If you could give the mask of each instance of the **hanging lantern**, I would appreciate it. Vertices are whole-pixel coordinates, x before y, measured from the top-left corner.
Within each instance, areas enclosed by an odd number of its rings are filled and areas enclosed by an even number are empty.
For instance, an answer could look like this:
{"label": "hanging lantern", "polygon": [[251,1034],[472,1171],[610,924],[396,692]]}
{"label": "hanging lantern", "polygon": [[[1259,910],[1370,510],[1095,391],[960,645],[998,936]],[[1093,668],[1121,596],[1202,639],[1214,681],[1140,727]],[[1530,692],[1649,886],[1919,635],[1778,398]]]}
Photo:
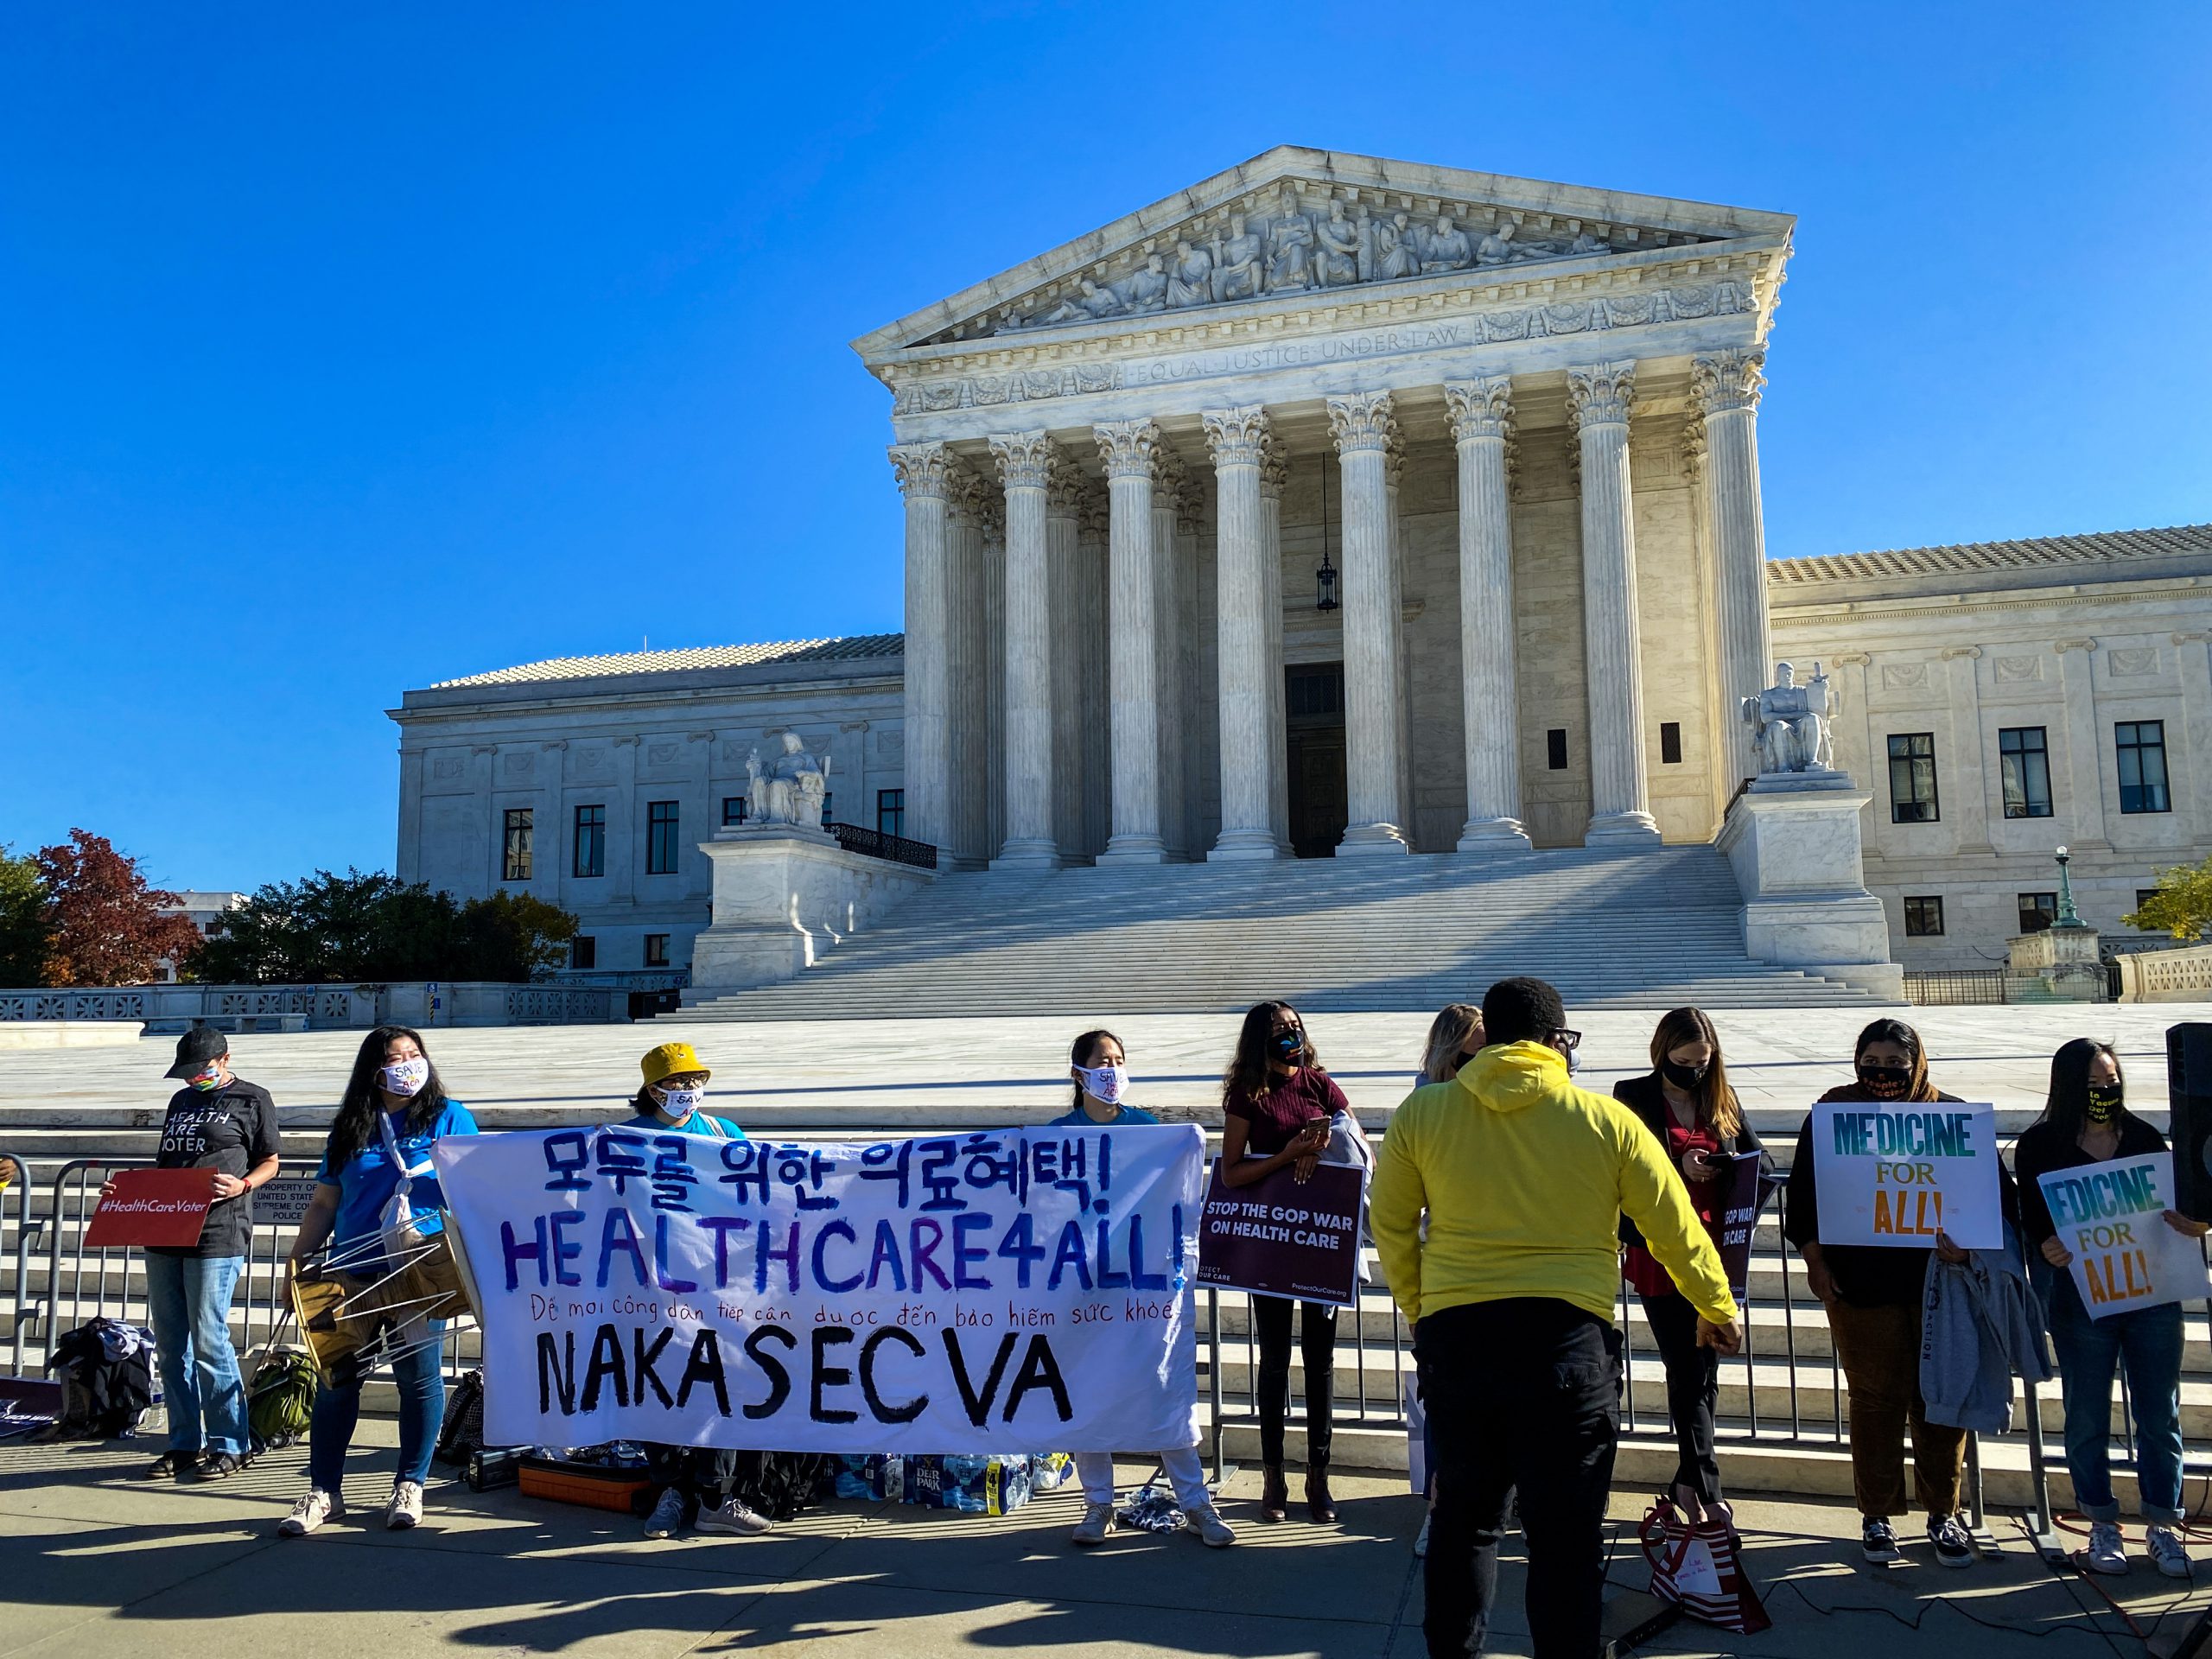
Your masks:
{"label": "hanging lantern", "polygon": [[1322,561],[1316,573],[1316,588],[1315,610],[1325,613],[1332,612],[1338,608],[1338,574],[1325,549]]}

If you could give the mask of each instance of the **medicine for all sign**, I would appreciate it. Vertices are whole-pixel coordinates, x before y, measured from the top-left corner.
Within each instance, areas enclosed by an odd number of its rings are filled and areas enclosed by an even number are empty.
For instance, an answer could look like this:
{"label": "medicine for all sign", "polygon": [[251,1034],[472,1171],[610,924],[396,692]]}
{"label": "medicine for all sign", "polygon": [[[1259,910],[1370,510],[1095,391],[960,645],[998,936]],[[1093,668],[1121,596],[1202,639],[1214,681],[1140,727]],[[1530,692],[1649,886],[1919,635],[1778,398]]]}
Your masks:
{"label": "medicine for all sign", "polygon": [[1812,1142],[1819,1192],[1819,1235],[1821,1244],[1930,1248],[1940,1231],[1961,1249],[1999,1249],[2003,1243],[1999,1167],[1993,1105],[1950,1103],[1837,1103],[1814,1105]]}
{"label": "medicine for all sign", "polygon": [[2173,1188],[2171,1154],[2161,1153],[2078,1166],[2043,1175],[2039,1182],[2061,1244],[2072,1254],[2069,1269],[2084,1306],[2094,1319],[2137,1308],[2204,1299],[2212,1293],[2201,1243],[2167,1225],[2163,1212],[2172,1206]]}

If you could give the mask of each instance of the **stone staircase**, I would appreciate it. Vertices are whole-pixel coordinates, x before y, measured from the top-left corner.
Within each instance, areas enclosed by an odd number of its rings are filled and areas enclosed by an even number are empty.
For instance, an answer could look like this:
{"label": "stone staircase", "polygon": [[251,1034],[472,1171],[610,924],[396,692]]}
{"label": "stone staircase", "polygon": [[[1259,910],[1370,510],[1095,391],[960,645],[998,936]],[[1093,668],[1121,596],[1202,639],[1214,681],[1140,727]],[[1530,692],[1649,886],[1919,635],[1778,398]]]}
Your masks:
{"label": "stone staircase", "polygon": [[987,1015],[1089,1015],[1235,1011],[1267,998],[1286,998],[1306,1010],[1424,1011],[1474,997],[1497,977],[1531,973],[1557,983],[1571,1007],[1745,1007],[1871,1005],[1878,999],[1846,983],[1752,961],[1743,952],[1740,893],[1726,860],[1707,845],[1635,852],[1547,851],[1501,861],[1441,856],[949,874],[914,895],[877,927],[842,940],[810,971],[786,983],[718,996],[687,993],[689,1017],[749,1020]]}

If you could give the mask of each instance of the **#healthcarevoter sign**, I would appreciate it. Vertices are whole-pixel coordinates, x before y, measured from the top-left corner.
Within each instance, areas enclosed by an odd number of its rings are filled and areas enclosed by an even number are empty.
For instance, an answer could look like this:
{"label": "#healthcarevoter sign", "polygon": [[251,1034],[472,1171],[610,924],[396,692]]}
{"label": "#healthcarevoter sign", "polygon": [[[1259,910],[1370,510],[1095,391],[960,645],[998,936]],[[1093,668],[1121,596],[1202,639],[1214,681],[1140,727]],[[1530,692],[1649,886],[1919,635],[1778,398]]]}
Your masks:
{"label": "#healthcarevoter sign", "polygon": [[788,1145],[612,1128],[446,1138],[432,1152],[474,1280],[483,1336],[486,1443],[574,1446],[613,1440],[807,1452],[992,1452],[1014,1448],[1105,1451],[1193,1446],[1198,1437],[1192,1290],[1203,1187],[1204,1135],[1195,1126],[1026,1129],[862,1144]]}
{"label": "#healthcarevoter sign", "polygon": [[1999,1249],[2004,1242],[1993,1106],[1955,1103],[1831,1103],[1813,1106],[1812,1148],[1819,1191],[1819,1243],[1827,1244],[1929,1248],[1940,1230],[1961,1249]]}
{"label": "#healthcarevoter sign", "polygon": [[2174,1206],[2171,1154],[2161,1153],[2052,1172],[2038,1178],[2059,1241],[2073,1255],[2069,1268],[2085,1308],[2094,1319],[2137,1308],[2202,1299],[2212,1294],[2201,1243],[2167,1225],[2162,1212]]}

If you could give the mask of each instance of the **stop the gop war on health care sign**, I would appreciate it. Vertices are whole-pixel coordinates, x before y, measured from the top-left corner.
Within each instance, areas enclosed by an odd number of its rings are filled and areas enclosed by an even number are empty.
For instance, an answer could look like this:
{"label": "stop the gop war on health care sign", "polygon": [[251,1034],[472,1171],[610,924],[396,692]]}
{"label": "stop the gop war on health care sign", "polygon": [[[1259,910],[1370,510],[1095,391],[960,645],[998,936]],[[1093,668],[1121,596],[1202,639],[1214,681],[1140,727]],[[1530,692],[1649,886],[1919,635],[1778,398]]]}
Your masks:
{"label": "stop the gop war on health care sign", "polygon": [[1929,1248],[1941,1231],[1961,1249],[1999,1249],[2003,1243],[1999,1166],[1993,1105],[1945,1102],[1886,1103],[1817,1103],[1812,1109],[1812,1147],[1819,1190],[1819,1243],[1831,1244]]}
{"label": "stop the gop war on health care sign", "polygon": [[487,1443],[575,1445],[613,1440],[814,1452],[984,1452],[1018,1446],[1095,1452],[1198,1442],[1192,1284],[1203,1189],[1203,1134],[1188,1126],[1039,1128],[861,1144],[789,1145],[607,1128],[448,1138],[432,1151],[480,1296]]}
{"label": "stop the gop war on health care sign", "polygon": [[2056,1241],[2072,1255],[2069,1269],[2085,1308],[2093,1319],[2130,1310],[2204,1298],[2212,1292],[2201,1243],[2167,1224],[2163,1213],[2173,1206],[2172,1154],[2160,1153],[2054,1171],[2040,1177],[2040,1185],[2053,1222]]}

